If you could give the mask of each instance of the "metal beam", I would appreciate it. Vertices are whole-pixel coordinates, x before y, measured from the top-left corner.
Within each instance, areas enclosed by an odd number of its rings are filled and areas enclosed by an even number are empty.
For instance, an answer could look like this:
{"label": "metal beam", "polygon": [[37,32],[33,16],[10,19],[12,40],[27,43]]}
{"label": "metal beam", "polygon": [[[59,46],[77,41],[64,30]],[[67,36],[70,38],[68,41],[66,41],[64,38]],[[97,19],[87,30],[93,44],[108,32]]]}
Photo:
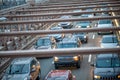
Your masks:
{"label": "metal beam", "polygon": [[83,6],[77,7],[73,7],[59,8],[54,8],[40,9],[28,9],[26,10],[27,9],[20,10],[15,11],[17,12],[36,12],[49,11],[54,11],[65,10],[69,10],[82,9],[86,9],[90,8],[88,9],[95,8],[103,8],[116,7],[120,7],[120,4],[116,4],[114,5],[104,5],[103,7],[103,5],[89,6]]}
{"label": "metal beam", "polygon": [[4,15],[4,17],[9,18],[15,18],[28,17],[34,17],[47,16],[52,16],[65,15],[78,15],[83,14],[96,13],[109,12],[120,12],[120,9],[115,9],[117,10],[109,10],[95,11],[88,11],[74,12],[66,12],[52,13],[47,13],[35,14],[31,14],[17,15]]}
{"label": "metal beam", "polygon": [[101,54],[110,53],[120,53],[120,48],[105,48],[95,47],[91,47],[89,48],[75,48],[61,49],[53,49],[39,50],[24,50],[10,51],[0,51],[0,56],[1,58],[6,57],[12,57],[10,58],[17,57],[34,57],[32,56],[37,57],[48,57],[66,55],[79,55],[94,54],[99,54],[103,53]]}
{"label": "metal beam", "polygon": [[[91,1],[79,1],[75,2],[77,1],[72,2],[74,1],[68,2],[50,2],[46,4],[40,4],[38,3],[34,5],[40,6],[47,5],[45,6],[50,5],[57,5],[66,4],[64,5],[72,4],[85,3],[91,3],[95,2],[93,3],[101,2],[105,3],[103,2],[114,2],[109,0],[104,1],[106,0],[102,0],[96,1],[97,0],[93,0]],[[116,2],[118,1],[113,1]]]}
{"label": "metal beam", "polygon": [[50,22],[48,23],[59,22],[65,22],[70,21],[68,22],[73,21],[87,21],[85,20],[90,21],[96,20],[107,19],[120,19],[120,15],[116,15],[118,16],[102,16],[90,18],[77,18],[63,19],[51,19],[37,20],[30,20],[16,21],[12,21],[0,22],[0,25],[8,25],[21,24],[29,24],[42,23],[46,23]]}
{"label": "metal beam", "polygon": [[79,28],[75,29],[70,29],[56,30],[42,30],[28,31],[21,31],[7,32],[1,32],[0,35],[1,37],[10,36],[16,36],[29,35],[41,35],[50,34],[63,33],[73,33],[86,32],[97,32],[101,31],[99,32],[113,31],[119,31],[120,29],[120,27],[114,27],[112,28],[86,28],[88,29],[83,28],[77,29]]}
{"label": "metal beam", "polygon": [[[51,8],[64,7],[68,7],[73,6],[71,7],[76,6],[83,6],[94,5],[98,5],[102,4],[100,5],[104,4],[108,5],[106,4],[119,4],[120,2],[120,1],[116,1],[118,2],[104,2],[92,3],[83,3],[79,4],[81,3],[77,4],[73,4],[63,5],[54,5],[42,6],[37,6],[29,7],[29,9],[42,8]],[[26,9],[28,9],[27,7]]]}

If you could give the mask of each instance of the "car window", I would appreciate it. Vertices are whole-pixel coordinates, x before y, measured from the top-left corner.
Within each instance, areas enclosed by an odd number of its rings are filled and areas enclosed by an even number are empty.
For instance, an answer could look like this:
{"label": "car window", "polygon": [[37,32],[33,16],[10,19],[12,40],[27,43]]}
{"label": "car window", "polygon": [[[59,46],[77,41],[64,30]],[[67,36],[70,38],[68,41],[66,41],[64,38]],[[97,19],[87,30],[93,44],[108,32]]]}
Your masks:
{"label": "car window", "polygon": [[99,67],[111,67],[111,59],[109,58],[107,59],[98,59],[96,63],[96,66]]}
{"label": "car window", "polygon": [[29,72],[29,64],[14,64],[10,65],[10,66],[7,72],[9,74],[24,74]]}
{"label": "car window", "polygon": [[64,44],[61,43],[59,44],[57,44],[57,48],[73,48],[77,47],[77,43],[62,43]]}
{"label": "car window", "polygon": [[39,39],[36,44],[36,46],[47,46],[51,44],[50,40],[48,39]]}
{"label": "car window", "polygon": [[104,58],[106,59],[101,58],[103,59],[98,59],[96,63],[96,67],[103,68],[101,67],[105,68],[116,67],[120,67],[120,59],[118,58]]}
{"label": "car window", "polygon": [[112,62],[112,66],[116,67],[120,67],[120,59],[118,58],[113,58]]}
{"label": "car window", "polygon": [[33,59],[30,66],[32,71],[34,65],[35,67],[37,64],[38,63],[34,60]]}
{"label": "car window", "polygon": [[107,37],[102,39],[102,43],[117,43],[118,41],[116,37]]}
{"label": "car window", "polygon": [[111,21],[109,20],[101,20],[100,19],[99,24],[111,24]]}

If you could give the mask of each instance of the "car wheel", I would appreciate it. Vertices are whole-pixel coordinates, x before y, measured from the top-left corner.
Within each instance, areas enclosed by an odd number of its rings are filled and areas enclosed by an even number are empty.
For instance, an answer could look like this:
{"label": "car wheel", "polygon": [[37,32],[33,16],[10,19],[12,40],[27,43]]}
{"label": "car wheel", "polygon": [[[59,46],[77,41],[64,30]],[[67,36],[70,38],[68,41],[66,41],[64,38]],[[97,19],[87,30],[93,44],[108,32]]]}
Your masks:
{"label": "car wheel", "polygon": [[40,80],[41,78],[41,71],[40,71],[36,80]]}
{"label": "car wheel", "polygon": [[58,65],[55,65],[55,69],[58,69]]}
{"label": "car wheel", "polygon": [[84,42],[87,43],[89,41],[87,40]]}
{"label": "car wheel", "polygon": [[76,65],[77,68],[80,68],[80,63],[79,61]]}

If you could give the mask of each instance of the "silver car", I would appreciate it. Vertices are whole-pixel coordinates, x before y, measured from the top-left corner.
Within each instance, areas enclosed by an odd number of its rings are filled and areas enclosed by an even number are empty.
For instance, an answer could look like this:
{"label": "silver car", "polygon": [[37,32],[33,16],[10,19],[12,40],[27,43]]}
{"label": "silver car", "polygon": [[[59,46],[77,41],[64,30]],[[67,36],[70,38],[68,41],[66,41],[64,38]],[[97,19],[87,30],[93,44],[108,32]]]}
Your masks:
{"label": "silver car", "polygon": [[118,40],[116,36],[114,35],[104,35],[102,38],[100,45],[102,48],[106,48],[104,47],[110,48],[115,47],[119,47],[118,42]]}
{"label": "silver car", "polygon": [[41,76],[41,73],[40,64],[37,60],[36,58],[32,57],[28,58],[18,58],[14,59],[6,70],[6,71],[2,79],[3,80],[40,80]]}

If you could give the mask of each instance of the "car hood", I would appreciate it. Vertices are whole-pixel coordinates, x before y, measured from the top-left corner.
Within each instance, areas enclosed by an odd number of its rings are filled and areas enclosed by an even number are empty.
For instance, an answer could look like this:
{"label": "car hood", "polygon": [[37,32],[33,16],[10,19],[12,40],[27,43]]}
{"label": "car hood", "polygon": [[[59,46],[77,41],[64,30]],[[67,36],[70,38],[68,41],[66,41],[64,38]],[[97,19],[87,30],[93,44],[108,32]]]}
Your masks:
{"label": "car hood", "polygon": [[112,27],[112,24],[101,24],[97,26],[100,28],[111,27]]}
{"label": "car hood", "polygon": [[62,34],[53,34],[49,35],[55,37],[53,38],[58,38],[62,36]]}
{"label": "car hood", "polygon": [[27,76],[28,78],[28,74],[14,74],[10,75],[6,74],[3,78],[3,80],[24,80]]}
{"label": "car hood", "polygon": [[120,72],[120,68],[95,68],[94,73],[96,75],[113,75],[114,73],[114,75],[119,73]]}
{"label": "car hood", "polygon": [[70,24],[70,22],[60,22],[59,25],[66,24]]}
{"label": "car hood", "polygon": [[117,47],[118,43],[101,43],[101,47],[106,48],[112,48],[113,46],[113,48]]}
{"label": "car hood", "polygon": [[39,46],[41,47],[37,47],[37,50],[42,49],[50,49],[52,47],[50,46]]}

